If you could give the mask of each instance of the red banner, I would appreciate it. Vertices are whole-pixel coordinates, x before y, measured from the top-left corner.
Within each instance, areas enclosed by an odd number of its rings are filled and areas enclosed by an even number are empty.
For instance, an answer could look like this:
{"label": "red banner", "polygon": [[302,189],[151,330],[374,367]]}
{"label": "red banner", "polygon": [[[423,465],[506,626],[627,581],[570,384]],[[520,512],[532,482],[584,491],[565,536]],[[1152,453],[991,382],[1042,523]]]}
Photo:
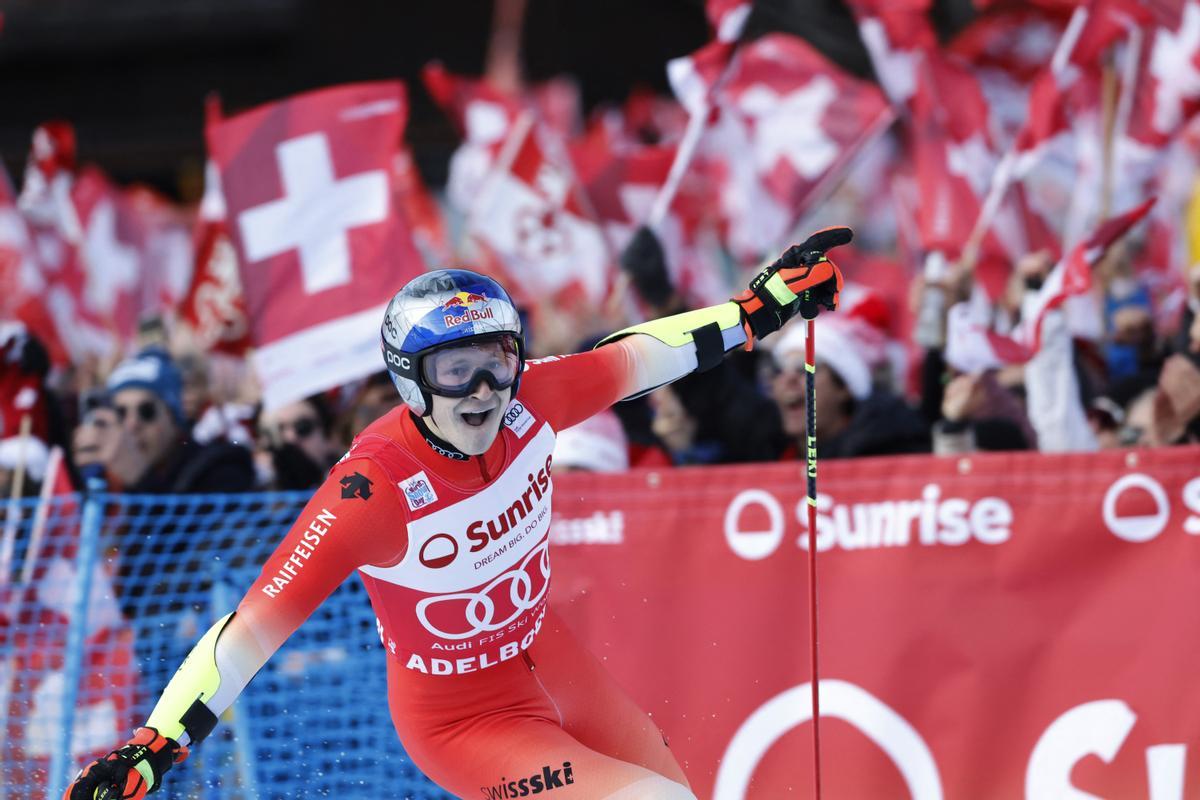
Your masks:
{"label": "red banner", "polygon": [[[987,455],[961,459],[916,457],[822,463],[818,515],[823,795],[830,798],[1009,799],[1200,797],[1192,751],[1200,736],[1200,689],[1194,676],[1200,659],[1200,447],[1081,455]],[[699,798],[811,797],[812,759],[804,483],[802,463],[556,477],[555,605],[667,735]]]}

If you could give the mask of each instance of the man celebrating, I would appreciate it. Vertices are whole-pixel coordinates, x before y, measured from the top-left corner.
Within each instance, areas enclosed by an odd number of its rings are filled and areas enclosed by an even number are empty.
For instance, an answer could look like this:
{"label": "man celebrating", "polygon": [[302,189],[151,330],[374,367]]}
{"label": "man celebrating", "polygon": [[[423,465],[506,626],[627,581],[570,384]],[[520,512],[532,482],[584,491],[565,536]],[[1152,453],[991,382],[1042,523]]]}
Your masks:
{"label": "man celebrating", "polygon": [[205,633],[168,685],[146,724],[128,744],[83,769],[64,799],[139,798],[159,787],[164,773],[212,730],[219,717],[276,649],[352,571],[358,570],[371,598],[387,660],[390,713],[411,760],[432,780],[458,796],[517,797],[555,788],[560,798],[692,798],[686,778],[658,729],[580,645],[546,604],[550,579],[551,467],[555,434],[618,402],[716,365],[726,352],[772,333],[796,313],[811,319],[821,306],[834,309],[843,280],[824,252],[851,239],[845,228],[821,231],[758,274],[747,291],[726,303],[645,323],[612,334],[590,353],[526,362],[521,322],[509,296],[497,282],[467,270],[438,270],[413,279],[389,303],[382,329],[384,359],[404,403],[365,429],[316,493],[236,610]]}

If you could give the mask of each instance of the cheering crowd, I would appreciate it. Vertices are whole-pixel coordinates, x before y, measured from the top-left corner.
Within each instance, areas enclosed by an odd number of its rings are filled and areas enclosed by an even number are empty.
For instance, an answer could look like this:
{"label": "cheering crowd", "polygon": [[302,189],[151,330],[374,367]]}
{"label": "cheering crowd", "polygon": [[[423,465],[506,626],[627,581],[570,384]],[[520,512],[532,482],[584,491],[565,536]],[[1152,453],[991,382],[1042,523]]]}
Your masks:
{"label": "cheering crowd", "polygon": [[[428,192],[402,139],[409,86],[383,82],[312,92],[239,115],[209,109],[206,196],[198,209],[178,207],[143,187],[121,187],[81,160],[70,123],[52,120],[36,129],[20,189],[0,187],[0,344],[0,463],[6,492],[36,493],[56,460],[73,486],[93,475],[128,493],[202,493],[314,488],[361,429],[400,402],[378,355],[301,379],[279,377],[263,357],[306,330],[301,319],[349,285],[358,295],[338,319],[373,310],[417,270],[467,264],[510,284],[527,320],[532,357],[578,352],[610,329],[727,298],[766,257],[821,226],[849,225],[857,238],[837,259],[847,278],[841,310],[816,326],[818,448],[822,458],[1009,450],[1073,451],[1200,442],[1200,228],[1195,176],[1200,162],[1200,83],[1166,76],[1200,74],[1200,4],[1193,2],[990,3],[950,38],[937,36],[921,3],[849,2],[878,80],[849,75],[800,37],[779,31],[743,36],[749,3],[709,2],[714,41],[669,65],[675,99],[635,91],[624,105],[581,113],[578,93],[565,79],[523,87],[500,50],[482,79],[464,78],[431,64],[423,86],[462,134],[443,192]],[[554,464],[561,469],[603,470],[802,459],[805,433],[804,331],[793,326],[774,341],[561,433]],[[335,242],[319,240],[329,221],[275,199],[297,189],[285,150],[294,144],[307,165],[323,153],[337,169],[309,183],[329,197],[353,185],[366,209],[370,175],[387,175],[383,211],[347,209]],[[266,118],[283,111],[313,121],[263,143]],[[366,145],[344,120],[370,118],[389,124]],[[345,163],[342,152],[380,151],[380,172]],[[377,348],[379,314],[353,334]],[[307,352],[293,341],[286,355],[302,373]],[[246,163],[276,164],[283,178]],[[362,230],[387,229],[365,245]]]}

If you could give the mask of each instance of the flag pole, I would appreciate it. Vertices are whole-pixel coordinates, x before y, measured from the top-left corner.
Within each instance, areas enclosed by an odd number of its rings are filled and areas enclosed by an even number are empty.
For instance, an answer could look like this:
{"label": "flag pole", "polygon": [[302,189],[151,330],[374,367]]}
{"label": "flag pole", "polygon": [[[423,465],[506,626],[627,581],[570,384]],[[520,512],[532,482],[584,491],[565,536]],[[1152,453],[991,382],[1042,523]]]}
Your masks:
{"label": "flag pole", "polygon": [[805,359],[806,381],[806,436],[808,535],[808,604],[810,631],[810,656],[813,739],[814,794],[816,800],[821,798],[819,727],[820,723],[817,616],[816,525],[817,495],[816,490],[817,468],[815,387],[815,318],[806,319],[806,338]]}

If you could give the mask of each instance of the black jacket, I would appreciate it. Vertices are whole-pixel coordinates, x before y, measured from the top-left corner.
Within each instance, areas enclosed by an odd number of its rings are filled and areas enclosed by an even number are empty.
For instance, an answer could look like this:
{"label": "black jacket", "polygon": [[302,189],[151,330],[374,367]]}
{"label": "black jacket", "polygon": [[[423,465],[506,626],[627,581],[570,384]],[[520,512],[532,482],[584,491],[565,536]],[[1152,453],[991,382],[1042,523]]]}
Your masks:
{"label": "black jacket", "polygon": [[817,423],[818,451],[821,458],[839,458],[874,455],[891,455],[913,453],[927,453],[931,451],[931,440],[929,426],[925,419],[899,396],[886,390],[877,390],[857,404],[851,421],[844,431],[836,436],[821,437],[820,419]]}
{"label": "black jacket", "polygon": [[218,440],[203,446],[187,440],[169,458],[165,466],[151,469],[135,484],[124,488],[127,494],[189,494],[246,492],[255,489],[255,472],[250,451],[245,447]]}

